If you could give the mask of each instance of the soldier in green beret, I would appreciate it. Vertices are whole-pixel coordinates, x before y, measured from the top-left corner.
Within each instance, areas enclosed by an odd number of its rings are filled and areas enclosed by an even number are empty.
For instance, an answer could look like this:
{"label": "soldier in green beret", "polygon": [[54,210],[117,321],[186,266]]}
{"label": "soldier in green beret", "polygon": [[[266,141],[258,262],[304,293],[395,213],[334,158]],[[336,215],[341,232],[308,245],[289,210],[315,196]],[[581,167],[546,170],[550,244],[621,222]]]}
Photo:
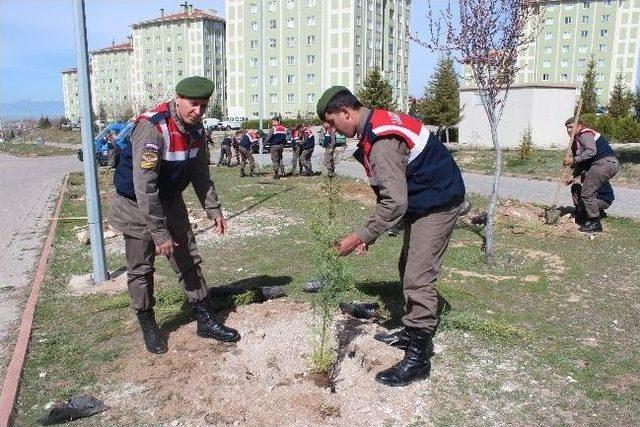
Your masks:
{"label": "soldier in green beret", "polygon": [[214,318],[208,297],[207,287],[200,266],[202,260],[198,252],[182,195],[188,184],[192,185],[209,219],[213,220],[216,232],[223,235],[227,230],[227,223],[223,215],[214,184],[211,178],[205,149],[206,141],[205,132],[201,121],[214,88],[213,81],[202,77],[188,77],[177,83],[175,98],[159,105],[137,117],[130,144],[123,149],[114,176],[116,194],[112,200],[109,213],[111,225],[123,233],[127,263],[128,287],[134,309],[141,327],[147,351],[154,353],[167,352],[167,343],[156,322],[154,314],[154,266],[156,254],[165,256],[178,276],[179,282],[195,312],[199,336],[232,343],[240,339],[238,332],[221,324]]}
{"label": "soldier in green beret", "polygon": [[368,109],[346,87],[334,86],[324,93],[316,106],[319,118],[341,134],[349,138],[359,135],[359,145],[354,157],[363,165],[377,199],[376,207],[360,229],[342,238],[337,246],[338,255],[345,256],[353,252],[364,254],[384,232],[404,218],[404,241],[398,265],[405,301],[404,327],[396,333],[373,336],[374,338],[404,350],[404,358],[393,366],[376,374],[376,381],[391,386],[403,386],[429,376],[431,367],[430,360],[433,350],[433,336],[438,320],[437,314],[438,298],[435,285],[449,240],[463,205],[465,189],[460,171],[451,155],[441,142],[419,121],[407,115],[380,109]]}

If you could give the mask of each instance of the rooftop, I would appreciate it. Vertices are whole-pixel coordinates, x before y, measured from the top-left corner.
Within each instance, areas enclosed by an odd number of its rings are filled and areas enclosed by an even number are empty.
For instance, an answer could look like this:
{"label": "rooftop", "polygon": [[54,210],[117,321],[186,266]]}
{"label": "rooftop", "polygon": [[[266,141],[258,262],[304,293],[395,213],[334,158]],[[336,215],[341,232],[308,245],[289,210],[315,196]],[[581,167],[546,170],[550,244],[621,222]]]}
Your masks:
{"label": "rooftop", "polygon": [[101,49],[96,50],[91,52],[93,55],[98,54],[116,52],[114,51],[119,51],[132,50],[133,46],[131,42],[122,43],[116,45],[115,42],[111,46]]}
{"label": "rooftop", "polygon": [[77,68],[73,67],[74,68],[69,68],[62,71],[63,74],[68,73],[77,73]]}
{"label": "rooftop", "polygon": [[153,19],[138,22],[131,25],[134,29],[139,27],[158,24],[162,23],[175,22],[187,20],[196,20],[201,19],[214,20],[220,22],[225,22],[224,17],[219,16],[214,10],[205,10],[195,9],[190,5],[187,7],[183,7],[183,12],[164,15],[164,9],[161,9],[161,16]]}

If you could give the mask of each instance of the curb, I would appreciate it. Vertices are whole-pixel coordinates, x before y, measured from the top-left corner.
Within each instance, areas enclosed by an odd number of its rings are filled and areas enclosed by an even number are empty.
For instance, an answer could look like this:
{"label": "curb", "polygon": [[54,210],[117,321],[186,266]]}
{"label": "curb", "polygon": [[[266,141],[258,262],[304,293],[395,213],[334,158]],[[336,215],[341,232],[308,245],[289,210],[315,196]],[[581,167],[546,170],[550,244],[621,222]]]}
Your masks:
{"label": "curb", "polygon": [[12,416],[15,416],[14,407],[23,368],[28,348],[36,305],[40,295],[41,287],[46,271],[57,227],[58,219],[66,190],[69,174],[64,179],[58,199],[50,228],[40,257],[32,284],[30,295],[24,308],[14,349],[0,393],[0,427],[7,427],[11,425]]}

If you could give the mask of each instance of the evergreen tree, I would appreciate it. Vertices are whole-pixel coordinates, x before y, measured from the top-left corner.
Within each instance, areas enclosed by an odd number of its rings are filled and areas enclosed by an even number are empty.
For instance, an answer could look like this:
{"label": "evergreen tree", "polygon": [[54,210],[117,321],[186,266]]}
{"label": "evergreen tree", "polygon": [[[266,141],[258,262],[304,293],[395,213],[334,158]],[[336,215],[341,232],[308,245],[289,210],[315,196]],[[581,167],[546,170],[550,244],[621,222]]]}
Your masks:
{"label": "evergreen tree", "polygon": [[378,67],[374,67],[367,75],[363,83],[363,88],[358,93],[358,97],[362,104],[369,108],[378,108],[392,111],[397,108],[396,102],[393,98],[393,91],[391,85],[383,77]]}
{"label": "evergreen tree", "polygon": [[104,123],[106,123],[107,119],[107,114],[106,110],[105,105],[101,102],[98,107],[98,118]]}
{"label": "evergreen tree", "polygon": [[613,117],[627,117],[633,104],[633,95],[626,89],[622,72],[618,72],[610,97],[609,106],[609,114]]}
{"label": "evergreen tree", "polygon": [[596,90],[596,78],[595,67],[596,65],[593,56],[588,63],[583,84],[581,89],[582,107],[581,114],[595,114],[598,107],[598,96]]}
{"label": "evergreen tree", "polygon": [[210,106],[206,116],[219,119],[223,119],[223,114],[222,107],[219,101],[216,100],[213,105]]}
{"label": "evergreen tree", "polygon": [[420,119],[419,102],[418,100],[414,98],[410,98],[408,114],[410,116]]}
{"label": "evergreen tree", "polygon": [[40,117],[40,119],[38,121],[37,127],[41,129],[46,129],[51,127],[51,123],[50,119],[46,116],[42,117]]}
{"label": "evergreen tree", "polygon": [[461,121],[461,110],[459,106],[459,84],[452,59],[448,57],[443,57],[439,59],[436,70],[429,83],[425,88],[425,94],[424,99],[421,104],[421,115],[426,124],[433,125],[445,130],[447,143],[449,140],[449,129],[456,126]]}
{"label": "evergreen tree", "polygon": [[635,94],[634,97],[633,105],[635,112],[636,119],[640,120],[640,83],[636,88]]}

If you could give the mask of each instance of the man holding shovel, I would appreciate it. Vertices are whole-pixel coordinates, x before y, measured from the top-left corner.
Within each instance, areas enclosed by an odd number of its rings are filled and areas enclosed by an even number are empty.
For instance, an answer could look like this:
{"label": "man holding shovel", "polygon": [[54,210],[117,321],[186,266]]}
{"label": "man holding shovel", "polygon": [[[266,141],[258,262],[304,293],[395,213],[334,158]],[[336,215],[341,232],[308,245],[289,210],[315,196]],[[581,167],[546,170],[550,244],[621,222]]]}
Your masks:
{"label": "man holding shovel", "polygon": [[389,386],[403,386],[427,377],[430,372],[430,359],[433,349],[432,338],[438,321],[437,314],[438,299],[435,284],[453,230],[464,200],[465,188],[459,169],[449,152],[432,133],[417,120],[409,116],[380,109],[368,110],[346,87],[334,86],[324,92],[317,105],[318,117],[343,135],[351,139],[357,132],[360,142],[354,156],[364,167],[377,198],[376,207],[361,229],[343,238],[337,246],[338,253],[344,257],[352,252],[363,253],[380,235],[405,217],[404,242],[398,265],[405,299],[404,327],[400,332],[375,338],[406,351],[403,360],[376,375],[376,381]]}
{"label": "man holding shovel", "polygon": [[[596,131],[587,127],[585,123],[572,117],[565,122],[566,129],[569,135],[575,134],[571,146],[571,154],[563,160],[563,165],[572,167],[572,176],[565,178],[565,185],[572,185],[571,190],[576,208],[576,222],[581,225],[579,230],[583,232],[602,232],[602,227],[600,219],[602,213],[613,201],[613,191],[608,181],[619,171],[619,164],[614,151],[605,137]],[[573,184],[576,177],[580,177],[581,184]]]}

